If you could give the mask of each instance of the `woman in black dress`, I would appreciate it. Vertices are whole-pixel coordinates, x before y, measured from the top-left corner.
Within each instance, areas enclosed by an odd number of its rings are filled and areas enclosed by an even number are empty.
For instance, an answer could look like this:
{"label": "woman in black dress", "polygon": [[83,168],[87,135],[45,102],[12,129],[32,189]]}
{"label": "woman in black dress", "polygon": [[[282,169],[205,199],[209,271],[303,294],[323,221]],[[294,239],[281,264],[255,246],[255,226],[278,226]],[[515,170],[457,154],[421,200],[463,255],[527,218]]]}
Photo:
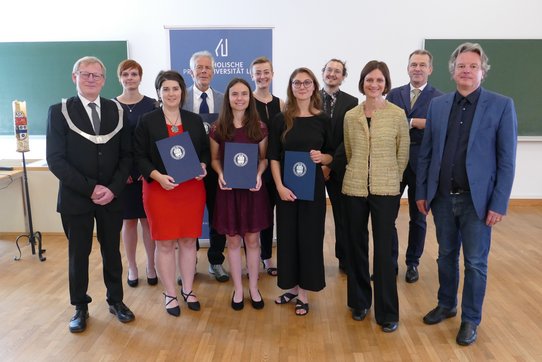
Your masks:
{"label": "woman in black dress", "polygon": [[[284,109],[284,102],[279,98],[275,96],[271,93],[270,88],[273,77],[273,69],[271,61],[265,57],[258,57],[251,64],[251,75],[255,85],[255,89],[253,93],[257,110],[261,121],[265,123],[269,131],[271,128],[271,122],[275,116]],[[277,276],[277,269],[273,264],[272,259],[272,247],[274,226],[272,223],[269,227],[261,231],[260,235],[261,251],[261,258],[264,268],[269,275],[273,276]],[[262,177],[267,189],[272,214],[275,207],[276,199],[276,188],[271,173],[270,168],[267,168]]]}
{"label": "woman in black dress", "polygon": [[[124,216],[122,232],[122,237],[125,248],[125,253],[128,264],[127,284],[131,287],[138,287],[138,270],[136,258],[136,252],[138,237],[137,227],[140,222],[142,238],[147,257],[146,268],[148,285],[156,285],[158,281],[155,269],[155,260],[154,256],[155,244],[150,235],[149,227],[143,206],[142,195],[142,177],[134,164],[121,198],[124,206]],[[149,97],[142,95],[139,90],[143,72],[141,65],[134,60],[128,59],[121,62],[116,71],[124,91],[116,99],[122,106],[128,117],[129,126],[133,135],[139,117],[155,108],[156,101]]]}
{"label": "woman in black dress", "polygon": [[316,167],[315,188],[314,201],[297,200],[295,194],[283,184],[282,176],[283,172],[285,151],[298,151],[310,153],[310,157],[315,164],[326,165],[331,164],[333,151],[330,147],[330,119],[321,110],[321,102],[318,82],[312,71],[306,68],[297,68],[290,77],[287,92],[288,98],[284,112],[274,118],[271,127],[268,157],[271,161],[271,170],[280,200],[277,201],[277,264],[280,272],[278,276],[278,287],[288,290],[274,301],[278,304],[285,304],[297,297],[295,311],[296,315],[303,316],[309,312],[308,291],[321,291],[325,286],[323,245],[326,205],[325,186],[321,167]]}

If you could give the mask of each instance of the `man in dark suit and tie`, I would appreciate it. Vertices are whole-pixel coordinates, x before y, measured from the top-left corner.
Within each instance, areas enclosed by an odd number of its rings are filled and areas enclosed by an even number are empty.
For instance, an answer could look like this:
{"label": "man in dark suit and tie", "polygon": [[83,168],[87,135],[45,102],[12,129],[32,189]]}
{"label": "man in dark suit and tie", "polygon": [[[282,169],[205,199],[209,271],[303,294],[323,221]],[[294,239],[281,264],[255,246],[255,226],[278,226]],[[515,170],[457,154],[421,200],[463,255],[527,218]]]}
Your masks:
{"label": "man in dark suit and tie", "polygon": [[[419,150],[423,137],[428,107],[431,100],[443,93],[429,84],[428,79],[432,72],[432,56],[427,50],[416,50],[410,54],[407,70],[410,80],[409,84],[392,89],[386,99],[403,109],[410,124],[410,147],[409,162],[404,172],[400,187],[401,195],[408,185],[409,226],[408,243],[406,254],[406,262],[407,268],[405,279],[408,283],[414,283],[419,279],[418,266],[424,248],[426,232],[426,217],[418,211],[415,198],[416,190],[416,169]],[[396,228],[393,234],[393,243],[392,250],[397,269],[398,267],[398,236]]]}
{"label": "man in dark suit and tie", "polygon": [[477,339],[477,327],[481,321],[482,307],[486,287],[488,254],[490,248],[492,227],[502,220],[507,210],[514,177],[517,140],[517,119],[512,99],[484,89],[481,84],[489,69],[488,59],[479,44],[463,43],[453,52],[448,66],[456,85],[456,91],[436,98],[432,102],[428,110],[426,128],[419,156],[417,175],[417,189],[416,198],[419,211],[426,215],[431,208],[433,214],[439,247],[437,262],[439,277],[438,305],[423,318],[425,324],[436,324],[457,314],[457,294],[459,282],[459,256],[462,245],[464,260],[464,278],[461,309],[461,325],[455,341],[461,345],[469,345]]}
{"label": "man in dark suit and tie", "polygon": [[[214,59],[211,53],[207,51],[199,51],[192,55],[190,61],[190,73],[194,81],[194,85],[188,88],[186,99],[183,109],[200,114],[205,114],[220,113],[224,97],[223,93],[217,91],[211,88],[211,83],[214,73]],[[217,281],[224,282],[229,280],[229,276],[224,269],[222,265],[225,259],[224,254],[226,239],[224,235],[218,234],[212,225],[212,221],[218,181],[218,177],[216,173],[212,168],[207,168],[207,175],[204,179],[206,194],[206,204],[208,213],[209,227],[209,239],[210,245],[208,251],[209,269],[209,273],[213,275]],[[209,132],[210,126],[204,119],[204,125],[207,132]]]}
{"label": "man in dark suit and tie", "polygon": [[50,107],[48,115],[47,138],[47,160],[50,171],[59,179],[59,186],[57,210],[61,215],[63,227],[68,241],[70,302],[77,309],[69,324],[69,330],[73,333],[85,331],[88,316],[88,305],[93,299],[87,294],[89,277],[88,273],[94,226],[96,220],[97,239],[100,244],[109,311],[125,324],[135,319],[134,315],[123,302],[122,271],[121,257],[119,249],[120,235],[123,218],[123,207],[118,198],[127,180],[132,162],[130,130],[123,125],[127,123],[120,105],[110,100],[100,97],[100,93],[105,81],[106,70],[102,62],[94,57],[83,57],[76,62],[73,69],[72,78],[76,86],[78,95]]}
{"label": "man in dark suit and tie", "polygon": [[325,65],[322,70],[322,75],[324,86],[321,92],[324,108],[324,112],[331,118],[332,136],[332,143],[331,147],[337,151],[331,164],[327,166],[321,166],[326,180],[326,187],[332,206],[333,215],[335,226],[335,254],[339,262],[339,269],[344,272],[346,271],[346,249],[347,245],[346,238],[345,219],[342,209],[342,183],[344,176],[346,164],[343,141],[343,125],[345,113],[351,109],[358,105],[358,98],[342,91],[339,88],[347,74],[345,62],[338,59],[331,59]]}

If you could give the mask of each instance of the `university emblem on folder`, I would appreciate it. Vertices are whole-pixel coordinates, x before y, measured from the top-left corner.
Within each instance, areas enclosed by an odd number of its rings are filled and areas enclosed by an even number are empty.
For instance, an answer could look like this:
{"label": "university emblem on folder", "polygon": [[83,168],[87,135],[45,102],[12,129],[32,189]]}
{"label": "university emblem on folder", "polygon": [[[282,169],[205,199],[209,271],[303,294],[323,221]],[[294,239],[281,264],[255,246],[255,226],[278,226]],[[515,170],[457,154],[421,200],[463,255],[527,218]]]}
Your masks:
{"label": "university emblem on folder", "polygon": [[234,157],[234,161],[235,165],[239,167],[243,167],[247,165],[248,163],[248,156],[244,153],[240,152],[242,153],[237,153]]}
{"label": "university emblem on folder", "polygon": [[296,162],[293,167],[293,171],[294,175],[298,177],[302,177],[306,174],[307,170],[307,166],[302,162]]}
{"label": "university emblem on folder", "polygon": [[178,145],[174,145],[170,150],[170,154],[173,159],[178,160],[184,158],[185,154],[185,150],[182,146]]}

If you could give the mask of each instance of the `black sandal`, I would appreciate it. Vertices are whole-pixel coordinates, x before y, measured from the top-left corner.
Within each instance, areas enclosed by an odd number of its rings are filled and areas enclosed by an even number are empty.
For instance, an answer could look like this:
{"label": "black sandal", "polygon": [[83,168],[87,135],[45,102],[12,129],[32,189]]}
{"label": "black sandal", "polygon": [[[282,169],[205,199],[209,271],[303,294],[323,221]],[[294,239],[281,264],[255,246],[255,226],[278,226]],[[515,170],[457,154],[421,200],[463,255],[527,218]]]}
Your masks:
{"label": "black sandal", "polygon": [[291,293],[289,292],[287,292],[279,296],[279,301],[275,300],[275,303],[280,305],[283,304],[287,304],[299,295]]}
{"label": "black sandal", "polygon": [[188,293],[184,293],[184,292],[181,287],[181,294],[189,309],[195,311],[199,311],[201,307],[199,301],[193,302],[188,302],[188,299],[190,296],[195,297],[197,296],[191,291]]}
{"label": "black sandal", "polygon": [[[296,300],[295,310],[295,314],[298,316],[305,316],[308,314],[309,310],[309,305],[308,303],[304,303],[299,299]],[[299,310],[299,312],[303,311],[305,313],[298,313]]]}
{"label": "black sandal", "polygon": [[263,267],[266,271],[268,275],[272,276],[276,276],[278,275],[278,271],[277,267],[266,267],[265,261],[263,259],[262,262]]}

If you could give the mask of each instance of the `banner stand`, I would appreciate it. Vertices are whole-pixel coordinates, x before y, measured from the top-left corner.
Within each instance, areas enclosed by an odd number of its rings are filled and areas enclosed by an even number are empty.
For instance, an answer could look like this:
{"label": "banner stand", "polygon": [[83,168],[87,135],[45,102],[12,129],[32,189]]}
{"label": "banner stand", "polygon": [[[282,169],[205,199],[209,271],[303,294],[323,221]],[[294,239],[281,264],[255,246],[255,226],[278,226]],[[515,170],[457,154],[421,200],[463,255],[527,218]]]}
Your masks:
{"label": "banner stand", "polygon": [[29,230],[28,234],[22,234],[17,237],[15,243],[19,253],[19,256],[15,256],[13,260],[18,261],[22,258],[22,253],[19,244],[19,240],[22,238],[27,238],[31,247],[32,255],[36,255],[36,243],[38,247],[38,257],[40,261],[44,262],[47,258],[42,255],[47,251],[42,248],[42,234],[38,231],[34,232],[33,225],[29,192],[27,171],[26,167],[25,152],[22,152],[23,173],[24,191],[24,196],[26,204],[27,215],[28,229]]}

